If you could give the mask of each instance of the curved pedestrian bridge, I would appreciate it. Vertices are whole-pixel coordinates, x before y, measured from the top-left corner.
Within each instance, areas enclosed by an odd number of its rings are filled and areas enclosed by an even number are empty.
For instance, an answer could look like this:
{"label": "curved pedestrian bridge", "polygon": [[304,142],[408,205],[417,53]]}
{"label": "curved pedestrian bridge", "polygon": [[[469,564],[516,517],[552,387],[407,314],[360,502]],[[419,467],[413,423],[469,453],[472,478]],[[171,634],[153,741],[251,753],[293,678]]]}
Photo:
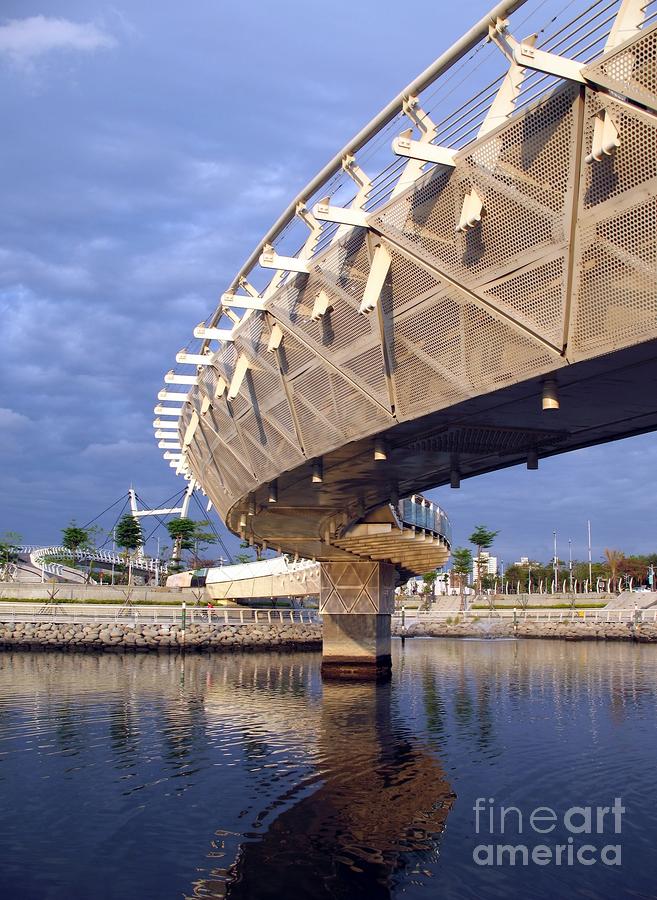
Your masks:
{"label": "curved pedestrian bridge", "polygon": [[[160,396],[155,426],[166,456],[179,473],[198,482],[234,532],[250,543],[341,566],[348,594],[371,577],[357,566],[387,564],[422,573],[428,568],[422,554],[406,565],[378,530],[400,497],[517,463],[536,469],[541,458],[657,428],[657,411],[651,386],[657,378],[657,10],[654,3],[572,3],[566,13],[550,15],[545,3],[500,3],[385,108],[306,187],[265,236],[224,292],[219,307],[194,332],[196,342],[179,353]],[[380,572],[375,593],[394,576]]]}

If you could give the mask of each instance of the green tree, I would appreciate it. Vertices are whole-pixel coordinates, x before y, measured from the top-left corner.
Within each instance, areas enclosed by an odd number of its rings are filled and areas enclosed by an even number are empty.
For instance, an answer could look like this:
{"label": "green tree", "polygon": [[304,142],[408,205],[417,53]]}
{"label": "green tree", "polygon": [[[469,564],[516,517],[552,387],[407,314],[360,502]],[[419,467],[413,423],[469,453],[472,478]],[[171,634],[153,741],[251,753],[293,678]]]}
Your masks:
{"label": "green tree", "polygon": [[79,550],[89,544],[90,535],[87,530],[76,525],[73,520],[69,525],[62,530],[62,546],[70,552],[72,559],[71,565],[75,567],[76,555]]}
{"label": "green tree", "polygon": [[496,536],[499,534],[499,531],[492,531],[488,529],[483,525],[477,525],[468,540],[477,548],[477,592],[481,593],[482,577],[482,569],[483,563],[482,556],[482,552],[489,549],[492,545]]}
{"label": "green tree", "polygon": [[116,527],[115,533],[117,546],[123,547],[126,564],[128,567],[128,583],[132,582],[132,554],[143,544],[143,538],[142,529],[139,520],[130,514],[126,514],[121,518]]}
{"label": "green tree", "polygon": [[424,586],[423,592],[427,598],[426,604],[428,609],[431,602],[435,601],[435,584],[437,576],[437,571],[432,571],[424,574],[422,578]]}
{"label": "green tree", "polygon": [[209,524],[209,520],[197,521],[185,517],[173,519],[167,523],[167,530],[173,542],[172,559],[172,569],[181,568],[182,551],[192,551],[192,566],[197,567],[199,559],[199,554],[207,545],[215,543],[217,539],[214,533],[206,529]]}
{"label": "green tree", "polygon": [[611,583],[611,590],[616,592],[617,586],[618,571],[624,560],[624,555],[622,551],[608,548],[604,548],[604,555],[608,567]]}
{"label": "green tree", "polygon": [[456,548],[452,553],[452,565],[451,569],[453,574],[458,576],[461,602],[461,606],[463,606],[464,594],[466,580],[472,569],[472,554],[469,548]]}
{"label": "green tree", "polygon": [[195,530],[195,523],[191,518],[181,517],[169,521],[166,525],[167,530],[173,543],[170,569],[174,571],[181,568],[181,560],[183,550],[189,550],[194,546],[193,537]]}
{"label": "green tree", "polygon": [[240,548],[243,552],[235,554],[234,559],[236,563],[244,564],[253,561],[253,556],[251,547],[248,541],[240,541]]}
{"label": "green tree", "polygon": [[437,577],[437,571],[430,571],[432,572],[425,573],[422,577],[424,584],[428,590],[426,591],[435,594],[435,584]]}

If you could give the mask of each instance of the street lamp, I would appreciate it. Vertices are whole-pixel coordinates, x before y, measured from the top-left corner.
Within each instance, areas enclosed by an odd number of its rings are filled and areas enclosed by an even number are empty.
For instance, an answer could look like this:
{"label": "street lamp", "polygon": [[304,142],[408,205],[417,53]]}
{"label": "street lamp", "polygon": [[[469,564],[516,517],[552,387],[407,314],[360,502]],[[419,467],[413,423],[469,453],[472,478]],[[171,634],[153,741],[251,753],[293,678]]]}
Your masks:
{"label": "street lamp", "polygon": [[555,529],[553,532],[554,545],[553,568],[555,591],[556,593],[558,582],[558,567],[557,544],[557,532]]}
{"label": "street lamp", "polygon": [[573,589],[573,581],[572,558],[572,540],[569,538],[568,542],[569,546],[569,586],[571,593]]}

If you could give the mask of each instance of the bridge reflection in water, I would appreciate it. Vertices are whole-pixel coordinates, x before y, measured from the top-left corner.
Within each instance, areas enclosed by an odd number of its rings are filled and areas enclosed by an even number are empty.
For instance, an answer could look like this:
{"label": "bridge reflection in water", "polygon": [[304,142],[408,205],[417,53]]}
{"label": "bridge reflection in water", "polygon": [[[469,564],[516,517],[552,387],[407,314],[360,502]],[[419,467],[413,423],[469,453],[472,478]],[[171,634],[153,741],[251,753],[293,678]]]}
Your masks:
{"label": "bridge reflection in water", "polygon": [[[264,829],[250,832],[234,864],[221,872],[219,880],[203,879],[195,885],[194,896],[244,898],[276,898],[288,891],[296,898],[315,898],[321,893],[331,897],[390,897],[390,877],[428,854],[436,859],[442,833],[454,796],[437,759],[419,745],[391,714],[391,685],[368,683],[334,684],[325,683],[317,723],[318,785],[274,800],[257,818]],[[427,865],[419,861],[416,875]]]}
{"label": "bridge reflection in water", "polygon": [[539,805],[607,804],[620,795],[628,809],[623,835],[622,889],[615,896],[654,896],[654,836],[657,657],[654,647],[594,642],[413,640],[393,647],[394,679],[388,684],[321,683],[319,654],[115,655],[9,652],[0,655],[0,826],[3,842],[3,896],[87,900],[91,883],[95,899],[134,898],[398,897],[421,900],[441,894],[461,900],[492,896],[531,896],[544,900],[559,896],[609,897],[609,871],[599,867],[521,869],[484,870],[473,864],[475,798],[488,797],[529,810]]}

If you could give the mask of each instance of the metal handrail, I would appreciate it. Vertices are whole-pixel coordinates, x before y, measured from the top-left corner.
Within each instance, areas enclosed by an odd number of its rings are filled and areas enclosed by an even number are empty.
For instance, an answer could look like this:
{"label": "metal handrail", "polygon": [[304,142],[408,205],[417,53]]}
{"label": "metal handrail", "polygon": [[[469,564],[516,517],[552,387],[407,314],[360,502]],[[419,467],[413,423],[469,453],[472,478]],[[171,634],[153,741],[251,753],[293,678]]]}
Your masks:
{"label": "metal handrail", "polygon": [[15,604],[0,602],[0,623],[45,624],[83,624],[182,625],[183,619],[187,625],[247,625],[287,623],[310,624],[320,621],[318,612],[312,609],[186,606],[141,606],[127,605],[59,603],[55,599],[50,603],[25,603]]}
{"label": "metal handrail", "polygon": [[506,619],[519,620],[534,620],[552,622],[568,621],[573,622],[591,622],[603,624],[610,624],[628,622],[657,623],[657,608],[609,609],[602,608],[558,609],[523,609],[511,607],[498,608],[491,611],[484,609],[456,610],[396,610],[393,616],[393,620],[410,624],[421,622],[427,623],[460,620],[464,621]]}
{"label": "metal handrail", "polygon": [[[488,35],[489,25],[497,19],[510,15],[528,0],[503,0],[498,3],[457,41],[400,92],[331,159],[308,183],[297,195],[266,233],[230,283],[228,291],[233,291],[240,281],[255,265],[265,245],[271,243],[294,218],[299,203],[304,203],[330,178],[341,169],[344,158],[357,152],[379,131],[400,113],[407,98],[424,90],[463,56]],[[221,316],[221,304],[210,321],[215,324]]]}

